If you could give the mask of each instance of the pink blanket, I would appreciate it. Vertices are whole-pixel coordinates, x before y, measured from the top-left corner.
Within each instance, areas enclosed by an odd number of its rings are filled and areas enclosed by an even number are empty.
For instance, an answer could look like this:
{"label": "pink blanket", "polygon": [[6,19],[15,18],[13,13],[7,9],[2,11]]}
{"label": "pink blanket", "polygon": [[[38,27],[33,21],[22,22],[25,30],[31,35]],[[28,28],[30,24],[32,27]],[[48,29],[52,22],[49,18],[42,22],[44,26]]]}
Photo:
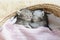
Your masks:
{"label": "pink blanket", "polygon": [[16,20],[15,18],[14,21],[12,19],[8,19],[10,20],[7,20],[1,28],[0,31],[0,40],[60,40],[60,31],[59,30],[55,30],[51,31],[47,28],[43,27],[41,27],[34,29],[25,28],[23,25],[20,25],[14,24]]}

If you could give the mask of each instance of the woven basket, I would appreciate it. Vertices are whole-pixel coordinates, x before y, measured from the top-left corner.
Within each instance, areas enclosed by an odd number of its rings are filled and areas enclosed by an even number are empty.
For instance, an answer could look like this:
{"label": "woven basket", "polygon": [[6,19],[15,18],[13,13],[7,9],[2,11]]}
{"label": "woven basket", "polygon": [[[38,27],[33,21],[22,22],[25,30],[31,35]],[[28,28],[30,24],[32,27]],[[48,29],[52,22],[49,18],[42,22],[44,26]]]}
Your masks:
{"label": "woven basket", "polygon": [[[32,6],[27,7],[25,7],[31,10],[40,9],[45,9],[43,10],[49,13],[52,13],[58,17],[60,17],[60,6],[59,6],[52,4],[39,4],[35,5]],[[16,15],[16,11],[12,13],[7,16],[0,21],[0,26],[2,26],[7,19],[11,18],[11,17]]]}

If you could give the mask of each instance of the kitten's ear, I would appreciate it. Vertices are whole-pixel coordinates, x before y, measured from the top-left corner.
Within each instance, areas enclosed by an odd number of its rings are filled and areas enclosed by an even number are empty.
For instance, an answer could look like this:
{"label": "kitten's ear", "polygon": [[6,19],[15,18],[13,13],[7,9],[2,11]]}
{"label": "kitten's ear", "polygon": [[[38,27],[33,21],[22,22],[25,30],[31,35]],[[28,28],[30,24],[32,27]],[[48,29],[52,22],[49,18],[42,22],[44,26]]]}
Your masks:
{"label": "kitten's ear", "polygon": [[20,13],[22,12],[18,10],[16,13],[18,15],[22,14]]}

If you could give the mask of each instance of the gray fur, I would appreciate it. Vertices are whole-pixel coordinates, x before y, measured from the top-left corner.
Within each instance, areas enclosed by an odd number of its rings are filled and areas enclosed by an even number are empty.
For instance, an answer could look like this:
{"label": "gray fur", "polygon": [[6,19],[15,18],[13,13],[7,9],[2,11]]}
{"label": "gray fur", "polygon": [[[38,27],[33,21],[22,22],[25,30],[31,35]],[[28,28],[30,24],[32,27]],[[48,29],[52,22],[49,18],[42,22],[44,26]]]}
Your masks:
{"label": "gray fur", "polygon": [[[36,28],[43,25],[43,21],[42,20],[44,15],[44,11],[38,10],[33,11],[33,12],[32,14],[32,11],[31,11],[27,9],[23,9],[19,11],[17,11],[18,17],[16,24],[18,24],[26,26],[28,28]],[[33,22],[31,22],[32,19]]]}

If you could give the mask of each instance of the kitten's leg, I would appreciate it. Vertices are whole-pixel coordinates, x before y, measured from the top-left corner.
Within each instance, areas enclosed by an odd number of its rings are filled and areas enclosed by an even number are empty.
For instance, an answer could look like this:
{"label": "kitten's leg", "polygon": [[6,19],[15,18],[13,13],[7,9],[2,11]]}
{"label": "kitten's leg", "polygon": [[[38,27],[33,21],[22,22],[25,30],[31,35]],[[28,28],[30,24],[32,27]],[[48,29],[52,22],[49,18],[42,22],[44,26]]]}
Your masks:
{"label": "kitten's leg", "polygon": [[23,24],[26,28],[31,28],[31,25],[30,27],[29,22],[24,21]]}

